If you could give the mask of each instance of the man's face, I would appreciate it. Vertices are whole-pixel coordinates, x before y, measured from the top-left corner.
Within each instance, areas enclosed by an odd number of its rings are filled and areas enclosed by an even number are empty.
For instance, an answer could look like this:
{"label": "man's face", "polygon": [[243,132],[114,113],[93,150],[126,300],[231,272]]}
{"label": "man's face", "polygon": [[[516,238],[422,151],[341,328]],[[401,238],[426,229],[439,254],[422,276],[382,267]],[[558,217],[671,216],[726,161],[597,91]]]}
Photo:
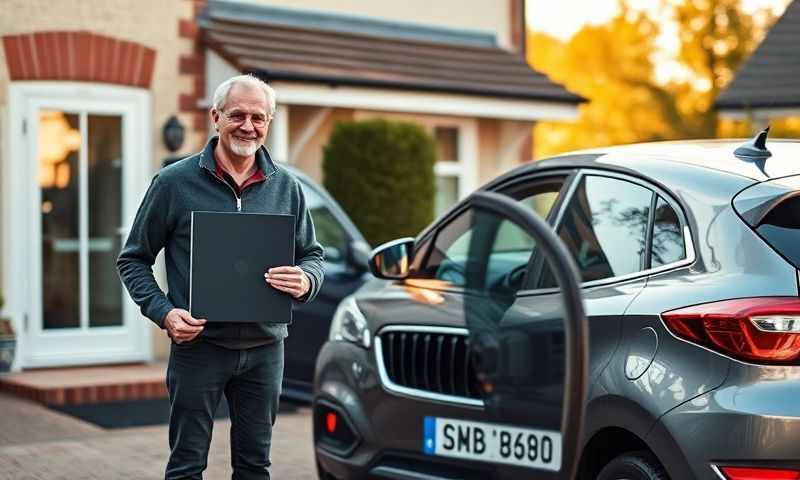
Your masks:
{"label": "man's face", "polygon": [[267,101],[265,94],[261,89],[238,84],[231,87],[222,112],[212,108],[212,118],[219,133],[219,145],[230,154],[237,157],[251,157],[263,143],[266,137],[269,124]]}

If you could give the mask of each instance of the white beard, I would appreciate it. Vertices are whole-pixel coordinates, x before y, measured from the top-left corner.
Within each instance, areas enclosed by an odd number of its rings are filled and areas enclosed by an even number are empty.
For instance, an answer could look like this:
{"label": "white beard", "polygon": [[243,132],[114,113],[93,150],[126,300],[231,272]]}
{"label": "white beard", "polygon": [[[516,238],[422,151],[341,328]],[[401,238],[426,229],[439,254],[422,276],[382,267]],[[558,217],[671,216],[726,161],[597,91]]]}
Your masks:
{"label": "white beard", "polygon": [[245,142],[241,142],[235,139],[236,138],[231,138],[231,142],[230,145],[231,149],[236,155],[244,157],[249,157],[255,154],[259,147],[259,143],[255,141]]}

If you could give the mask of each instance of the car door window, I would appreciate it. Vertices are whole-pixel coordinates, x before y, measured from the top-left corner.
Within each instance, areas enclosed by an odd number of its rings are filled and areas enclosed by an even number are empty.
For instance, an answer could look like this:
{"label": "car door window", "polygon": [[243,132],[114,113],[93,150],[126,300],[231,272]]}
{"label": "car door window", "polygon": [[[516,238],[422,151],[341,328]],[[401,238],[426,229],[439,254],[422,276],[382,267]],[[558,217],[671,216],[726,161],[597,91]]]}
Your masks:
{"label": "car door window", "polygon": [[[643,269],[648,221],[653,191],[635,183],[616,178],[587,175],[581,181],[566,209],[558,231],[559,236],[564,242],[576,261],[583,281],[587,282],[634,273]],[[552,275],[544,271],[540,287],[554,286]]]}
{"label": "car door window", "polygon": [[659,196],[654,214],[654,218],[652,242],[650,262],[652,267],[657,267],[679,261],[686,258],[686,252],[682,230],[680,221],[677,213],[664,199]]}
{"label": "car door window", "polygon": [[[461,213],[441,228],[436,235],[426,259],[415,274],[413,278],[425,278],[443,281],[446,285],[464,287],[467,267],[469,246],[473,228],[474,216],[470,208]],[[507,290],[516,291],[522,284],[529,260],[535,246],[534,240],[515,224],[506,221],[499,224],[488,264],[488,283]],[[538,182],[503,192],[515,198],[541,215],[546,217],[555,201],[564,179],[558,178]]]}
{"label": "car door window", "polygon": [[313,219],[317,241],[324,247],[325,260],[331,263],[344,263],[347,250],[348,237],[344,228],[327,205],[325,199],[312,188],[300,181],[306,201],[307,206]]}

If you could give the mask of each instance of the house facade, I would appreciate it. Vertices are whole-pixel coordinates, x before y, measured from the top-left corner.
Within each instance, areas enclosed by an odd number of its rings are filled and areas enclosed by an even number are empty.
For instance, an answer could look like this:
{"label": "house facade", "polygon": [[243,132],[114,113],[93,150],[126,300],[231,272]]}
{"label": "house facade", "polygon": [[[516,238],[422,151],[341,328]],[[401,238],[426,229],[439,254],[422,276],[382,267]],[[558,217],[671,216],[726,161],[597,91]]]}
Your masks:
{"label": "house facade", "polygon": [[[115,259],[149,181],[166,159],[198,151],[209,136],[209,96],[223,79],[242,72],[253,73],[275,86],[279,107],[266,142],[273,156],[321,180],[323,148],[337,120],[381,117],[416,122],[425,126],[437,141],[437,209],[442,210],[491,177],[530,158],[529,131],[536,120],[574,119],[580,99],[529,68],[524,60],[523,0],[378,2],[359,0],[332,2],[319,0],[209,1],[98,0],[43,3],[11,0],[0,16],[0,177],[2,184],[0,288],[7,302],[3,314],[12,318],[19,342],[14,369],[165,359],[169,339],[140,315],[116,278]],[[157,278],[163,281],[163,267],[156,265]]]}

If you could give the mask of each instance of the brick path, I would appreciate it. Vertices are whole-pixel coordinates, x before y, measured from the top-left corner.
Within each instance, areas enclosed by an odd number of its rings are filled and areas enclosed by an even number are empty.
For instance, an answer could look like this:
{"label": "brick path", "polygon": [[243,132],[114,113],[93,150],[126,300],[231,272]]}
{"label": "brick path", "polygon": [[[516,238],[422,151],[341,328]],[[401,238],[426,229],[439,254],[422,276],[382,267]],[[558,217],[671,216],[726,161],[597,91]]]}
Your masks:
{"label": "brick path", "polygon": [[[88,480],[93,479],[142,480],[163,478],[163,471],[168,453],[166,426],[141,427],[128,429],[106,430],[47,409],[37,404],[0,394],[0,480]],[[313,456],[310,408],[301,407],[279,414],[274,434],[272,456],[273,461],[272,478],[280,480],[316,480]],[[227,420],[216,421],[205,479],[213,480],[230,478],[228,433],[230,424]]]}

